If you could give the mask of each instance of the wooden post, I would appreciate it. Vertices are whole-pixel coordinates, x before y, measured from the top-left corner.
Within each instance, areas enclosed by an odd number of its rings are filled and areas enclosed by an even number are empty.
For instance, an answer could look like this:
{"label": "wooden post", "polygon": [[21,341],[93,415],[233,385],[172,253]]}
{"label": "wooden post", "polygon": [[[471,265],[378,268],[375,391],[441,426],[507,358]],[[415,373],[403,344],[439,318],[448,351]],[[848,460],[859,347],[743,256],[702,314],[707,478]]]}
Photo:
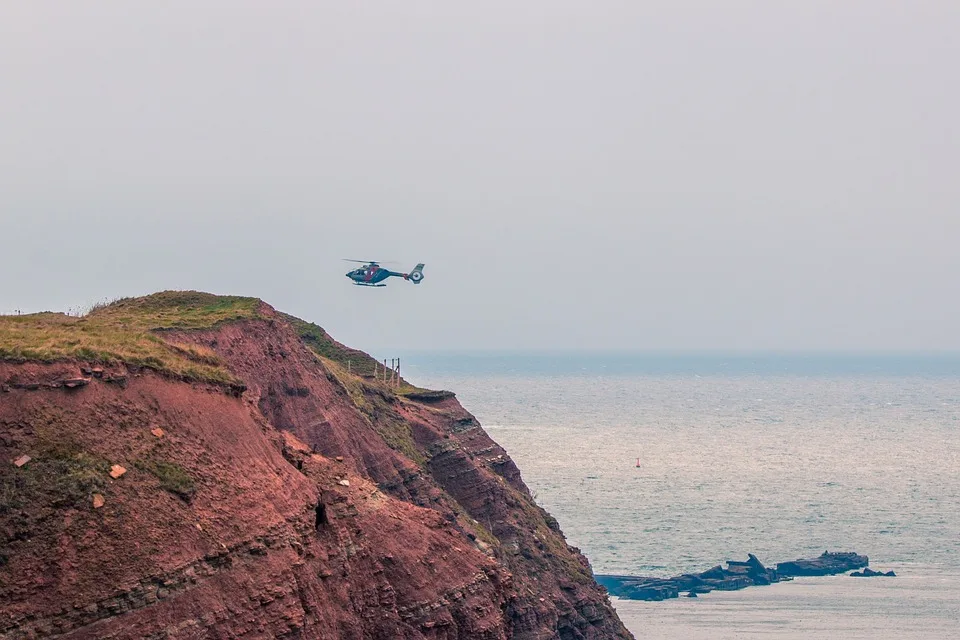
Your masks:
{"label": "wooden post", "polygon": [[401,374],[400,363],[400,359],[398,356],[397,361],[397,376],[396,385],[399,389],[401,382]]}

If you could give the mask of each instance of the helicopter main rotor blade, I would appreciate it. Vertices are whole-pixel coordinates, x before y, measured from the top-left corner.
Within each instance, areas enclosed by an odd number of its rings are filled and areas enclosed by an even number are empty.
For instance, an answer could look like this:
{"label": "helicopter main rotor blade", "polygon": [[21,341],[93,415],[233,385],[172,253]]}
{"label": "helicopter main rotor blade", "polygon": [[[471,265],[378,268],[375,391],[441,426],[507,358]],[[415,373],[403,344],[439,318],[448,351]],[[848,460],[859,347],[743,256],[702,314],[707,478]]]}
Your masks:
{"label": "helicopter main rotor blade", "polygon": [[367,260],[343,259],[343,261],[359,263],[366,264],[396,264],[396,261],[385,261]]}

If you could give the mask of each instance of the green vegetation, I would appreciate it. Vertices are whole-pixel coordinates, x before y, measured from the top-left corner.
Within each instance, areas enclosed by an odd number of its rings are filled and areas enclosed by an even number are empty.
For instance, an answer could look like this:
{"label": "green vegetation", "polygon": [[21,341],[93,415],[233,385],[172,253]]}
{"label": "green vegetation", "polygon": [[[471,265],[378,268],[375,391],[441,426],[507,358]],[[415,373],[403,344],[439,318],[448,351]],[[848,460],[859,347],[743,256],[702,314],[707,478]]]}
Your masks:
{"label": "green vegetation", "polygon": [[374,377],[376,369],[380,364],[373,358],[364,352],[346,347],[333,339],[324,329],[317,325],[300,319],[288,314],[280,315],[292,326],[306,345],[316,354],[321,357],[335,362],[353,375],[364,377]]}
{"label": "green vegetation", "polygon": [[448,399],[455,397],[455,393],[444,390],[433,390],[418,388],[408,384],[404,384],[397,391],[398,395],[401,395],[412,400],[427,402],[435,402]]}
{"label": "green vegetation", "polygon": [[135,462],[135,467],[152,474],[160,481],[161,488],[174,494],[187,502],[191,499],[196,489],[195,482],[186,470],[175,463],[153,460]]}
{"label": "green vegetation", "polygon": [[590,572],[577,558],[570,550],[556,520],[552,516],[536,503],[533,497],[515,490],[510,489],[516,498],[516,506],[525,513],[527,522],[534,523],[533,533],[538,545],[548,558],[552,559],[553,565],[562,567],[563,573],[573,581],[585,585],[593,584],[593,577]]}
{"label": "green vegetation", "polygon": [[211,328],[223,323],[257,317],[260,301],[256,298],[233,296],[223,296],[193,291],[166,291],[139,298],[123,298],[94,309],[86,317],[118,325],[151,330],[178,329],[183,330]]}
{"label": "green vegetation", "polygon": [[[345,374],[370,379],[376,379],[377,371],[382,376],[383,364],[364,352],[347,347],[336,341],[321,327],[288,314],[279,314],[291,325],[306,345],[327,364],[334,363],[342,370],[336,372],[341,382],[345,383]],[[448,392],[434,392],[414,386],[401,378],[399,387],[393,388],[397,395],[438,393],[447,397],[453,396]],[[351,392],[351,396],[356,401],[355,393]]]}
{"label": "green vegetation", "polygon": [[427,460],[417,447],[413,439],[409,424],[398,416],[386,414],[380,417],[368,415],[374,428],[388,446],[401,453],[409,459],[422,467],[426,464]]}
{"label": "green vegetation", "polygon": [[329,377],[345,389],[354,405],[360,410],[387,445],[421,466],[426,463],[426,457],[414,442],[409,423],[401,417],[392,405],[398,396],[436,400],[454,396],[448,392],[436,392],[419,388],[401,379],[399,387],[388,387],[377,383],[377,370],[382,374],[383,365],[364,352],[346,347],[335,340],[321,327],[287,314],[281,314],[324,365]]}
{"label": "green vegetation", "polygon": [[338,384],[346,390],[351,400],[356,407],[362,410],[366,410],[366,396],[365,391],[368,385],[363,379],[354,374],[348,373],[345,367],[341,366],[338,362],[322,356],[317,356],[326,369],[328,379]]}
{"label": "green vegetation", "polygon": [[409,423],[400,416],[390,404],[394,397],[382,386],[348,373],[339,363],[324,357],[319,357],[330,376],[346,390],[352,402],[360,411],[372,427],[383,439],[387,445],[421,466],[426,463],[426,458],[414,442]]}
{"label": "green vegetation", "polygon": [[30,462],[19,468],[5,463],[0,472],[0,514],[35,504],[45,504],[55,507],[76,506],[90,499],[93,493],[105,491],[110,466],[107,461],[83,449],[73,441],[66,439],[52,444],[41,441]]}
{"label": "green vegetation", "polygon": [[146,367],[186,379],[219,383],[237,383],[211,350],[191,345],[177,345],[164,340],[157,333],[168,330],[195,330],[213,328],[223,323],[257,317],[259,301],[254,298],[220,296],[190,291],[169,291],[139,298],[128,298],[97,306],[84,316],[74,317],[56,313],[43,313],[19,316],[0,316],[0,360],[50,362],[73,359],[104,363],[121,362],[132,365]]}

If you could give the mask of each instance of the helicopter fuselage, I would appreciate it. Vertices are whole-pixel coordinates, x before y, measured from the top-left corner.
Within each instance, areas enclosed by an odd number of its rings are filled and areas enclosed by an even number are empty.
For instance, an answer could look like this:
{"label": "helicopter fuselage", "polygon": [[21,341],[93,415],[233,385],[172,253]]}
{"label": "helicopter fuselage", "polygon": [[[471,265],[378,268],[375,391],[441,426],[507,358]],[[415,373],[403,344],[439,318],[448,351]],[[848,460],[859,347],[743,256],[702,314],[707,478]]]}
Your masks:
{"label": "helicopter fuselage", "polygon": [[424,265],[420,263],[409,273],[395,272],[381,267],[376,263],[372,262],[348,272],[344,275],[352,280],[354,284],[362,286],[375,286],[380,287],[387,286],[382,282],[390,277],[399,277],[417,284],[421,282],[423,278],[423,269]]}
{"label": "helicopter fuselage", "polygon": [[373,286],[386,286],[379,284],[393,275],[403,277],[407,274],[393,272],[378,266],[370,266],[356,269],[347,273],[346,276],[352,280],[358,285]]}

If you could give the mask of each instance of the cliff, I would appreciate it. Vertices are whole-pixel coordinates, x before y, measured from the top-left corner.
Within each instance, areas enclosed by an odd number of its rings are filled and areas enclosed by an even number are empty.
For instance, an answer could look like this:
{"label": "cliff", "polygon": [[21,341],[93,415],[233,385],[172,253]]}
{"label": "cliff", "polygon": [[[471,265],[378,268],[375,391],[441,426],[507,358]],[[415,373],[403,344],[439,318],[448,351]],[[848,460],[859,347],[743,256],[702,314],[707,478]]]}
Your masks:
{"label": "cliff", "polygon": [[534,503],[513,462],[450,393],[429,392],[406,383],[387,385],[373,377],[373,359],[336,342],[319,327],[280,313],[259,300],[186,292],[167,292],[100,307],[81,319],[52,313],[0,318],[0,638],[466,638],[629,638],[583,556],[565,541],[555,520]]}

